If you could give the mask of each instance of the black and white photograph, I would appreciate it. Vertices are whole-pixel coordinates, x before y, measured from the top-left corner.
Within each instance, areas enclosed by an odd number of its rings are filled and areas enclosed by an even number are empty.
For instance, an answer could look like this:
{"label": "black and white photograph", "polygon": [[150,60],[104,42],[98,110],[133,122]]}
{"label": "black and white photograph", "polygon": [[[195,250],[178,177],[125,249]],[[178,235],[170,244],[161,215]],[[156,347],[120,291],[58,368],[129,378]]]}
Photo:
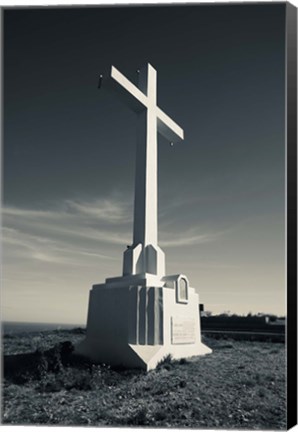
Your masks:
{"label": "black and white photograph", "polygon": [[2,7],[2,283],[1,295],[2,353],[1,424],[7,426],[64,426],[266,430],[284,430],[297,424],[297,80],[297,8],[289,2],[21,6]]}

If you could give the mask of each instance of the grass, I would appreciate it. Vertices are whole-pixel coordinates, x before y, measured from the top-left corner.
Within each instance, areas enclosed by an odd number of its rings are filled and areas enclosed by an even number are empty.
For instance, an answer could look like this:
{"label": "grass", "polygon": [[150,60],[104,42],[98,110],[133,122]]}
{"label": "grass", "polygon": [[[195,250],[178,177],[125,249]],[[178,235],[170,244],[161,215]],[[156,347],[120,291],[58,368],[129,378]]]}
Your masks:
{"label": "grass", "polygon": [[16,374],[4,377],[2,401],[2,423],[14,425],[56,425],[127,426],[215,428],[260,429],[286,429],[285,374],[285,344],[258,342],[217,340],[209,339],[205,341],[213,350],[212,355],[175,361],[169,356],[164,359],[155,370],[148,372],[129,370],[114,370],[105,365],[94,365],[78,362],[67,361],[60,353],[58,344],[67,340],[75,344],[85,336],[79,331],[60,330],[35,334],[27,334],[3,339],[5,354],[29,353],[37,350],[40,354],[38,374],[23,372],[23,380],[16,379]]}

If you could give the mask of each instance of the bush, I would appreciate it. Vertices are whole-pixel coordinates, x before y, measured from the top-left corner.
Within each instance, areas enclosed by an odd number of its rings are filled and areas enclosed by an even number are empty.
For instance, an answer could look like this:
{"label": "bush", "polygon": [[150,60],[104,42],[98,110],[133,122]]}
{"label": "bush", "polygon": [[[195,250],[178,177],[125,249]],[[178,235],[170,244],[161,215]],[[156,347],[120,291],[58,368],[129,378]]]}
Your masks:
{"label": "bush", "polygon": [[168,354],[157,364],[156,369],[159,369],[163,368],[168,370],[172,368],[173,364],[173,358],[171,354]]}
{"label": "bush", "polygon": [[129,425],[142,426],[148,424],[147,413],[147,408],[143,406],[143,407],[140,408],[133,414],[127,419],[126,424]]}
{"label": "bush", "polygon": [[45,351],[38,349],[32,353],[20,354],[4,356],[4,377],[9,380],[16,383],[24,383],[30,380],[42,379],[46,373],[51,372],[57,373],[63,369],[63,367],[69,365],[71,361],[71,355],[74,349],[73,344],[68,341],[56,344],[53,348]]}
{"label": "bush", "polygon": [[79,370],[71,368],[66,368],[57,373],[48,373],[44,375],[40,382],[36,387],[36,390],[47,393],[58,392],[62,390],[71,390],[75,389],[81,391],[87,391],[92,389],[94,385],[94,382],[92,378],[92,373],[88,370]]}

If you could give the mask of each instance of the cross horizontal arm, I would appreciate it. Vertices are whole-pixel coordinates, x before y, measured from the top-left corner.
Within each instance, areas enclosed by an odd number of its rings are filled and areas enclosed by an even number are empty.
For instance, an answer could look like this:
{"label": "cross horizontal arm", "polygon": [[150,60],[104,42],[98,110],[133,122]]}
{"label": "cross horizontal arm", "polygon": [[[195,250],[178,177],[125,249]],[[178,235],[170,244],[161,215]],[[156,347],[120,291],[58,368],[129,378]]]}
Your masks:
{"label": "cross horizontal arm", "polygon": [[182,128],[178,125],[168,116],[159,108],[157,106],[157,118],[158,132],[159,132],[167,139],[171,142],[177,142],[184,139],[184,132]]}
{"label": "cross horizontal arm", "polygon": [[[143,93],[140,89],[127,79],[116,67],[112,66],[111,69],[111,75],[103,80],[103,88],[108,88],[114,90],[126,104],[136,112],[139,113],[147,107],[149,110],[149,103],[147,94]],[[169,141],[174,143],[184,139],[184,130],[178,125],[167,115],[159,108],[156,105],[150,108],[154,110],[156,116],[158,132],[162,134]]]}
{"label": "cross horizontal arm", "polygon": [[112,65],[111,72],[111,79],[109,85],[116,89],[118,93],[121,97],[134,111],[139,112],[143,110],[147,105],[147,96],[141,91],[132,83],[120,72]]}

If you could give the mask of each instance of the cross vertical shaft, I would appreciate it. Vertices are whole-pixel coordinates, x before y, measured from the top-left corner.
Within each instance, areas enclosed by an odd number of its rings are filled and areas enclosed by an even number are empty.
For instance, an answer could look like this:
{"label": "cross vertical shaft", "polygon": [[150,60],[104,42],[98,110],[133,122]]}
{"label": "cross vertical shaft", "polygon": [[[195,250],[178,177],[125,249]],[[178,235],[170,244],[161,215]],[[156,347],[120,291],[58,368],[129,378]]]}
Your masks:
{"label": "cross vertical shaft", "polygon": [[149,245],[157,246],[157,129],[156,106],[156,72],[149,64],[147,69],[142,69],[139,74],[139,87],[147,96],[147,109],[139,114],[137,136],[136,166],[135,183],[134,224],[133,244],[136,245],[140,243],[145,247]]}
{"label": "cross vertical shaft", "polygon": [[157,131],[170,141],[176,142],[184,138],[183,130],[157,106],[157,74],[152,65],[148,64],[139,73],[139,81],[137,87],[112,65],[111,72],[111,80],[107,81],[107,85],[116,89],[120,96],[138,115],[135,187],[134,218],[133,243],[124,253],[123,275],[143,275],[148,273],[162,278],[165,274],[165,255],[158,245],[157,180]]}

